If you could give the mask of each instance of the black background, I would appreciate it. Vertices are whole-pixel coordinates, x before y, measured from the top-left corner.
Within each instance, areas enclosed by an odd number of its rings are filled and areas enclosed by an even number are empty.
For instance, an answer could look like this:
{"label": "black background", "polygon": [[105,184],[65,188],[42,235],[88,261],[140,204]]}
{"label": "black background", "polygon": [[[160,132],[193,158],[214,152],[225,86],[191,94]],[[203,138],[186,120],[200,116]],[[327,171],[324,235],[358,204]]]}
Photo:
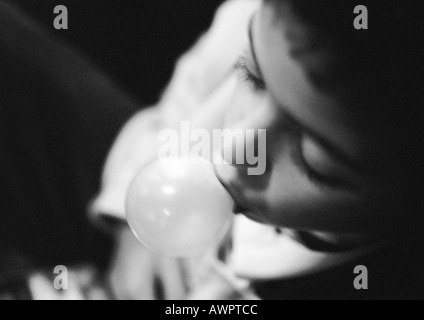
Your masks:
{"label": "black background", "polygon": [[[75,45],[91,56],[96,63],[114,77],[131,92],[147,103],[155,102],[169,78],[175,63],[175,59],[194,43],[201,33],[209,27],[216,9],[223,1],[218,0],[44,0],[8,0],[18,5],[33,16],[54,33],[71,41]],[[68,8],[69,16],[69,29],[57,31],[53,28],[54,15],[53,11],[56,5],[64,5]]]}

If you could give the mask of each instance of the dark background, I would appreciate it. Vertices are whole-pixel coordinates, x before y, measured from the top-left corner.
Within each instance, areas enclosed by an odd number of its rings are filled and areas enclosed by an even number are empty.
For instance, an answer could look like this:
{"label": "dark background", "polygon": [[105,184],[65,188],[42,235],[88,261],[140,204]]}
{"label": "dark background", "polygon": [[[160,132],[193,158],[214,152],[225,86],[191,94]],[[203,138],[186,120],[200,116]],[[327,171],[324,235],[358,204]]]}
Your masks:
{"label": "dark background", "polygon": [[[9,0],[9,2],[17,4],[57,35],[70,40],[93,58],[96,63],[114,77],[130,91],[149,104],[155,102],[169,78],[175,63],[175,59],[194,43],[201,33],[209,27],[216,9],[224,0],[45,0]],[[53,26],[54,17],[53,10],[56,5],[65,5],[69,12],[69,30],[56,31]]]}

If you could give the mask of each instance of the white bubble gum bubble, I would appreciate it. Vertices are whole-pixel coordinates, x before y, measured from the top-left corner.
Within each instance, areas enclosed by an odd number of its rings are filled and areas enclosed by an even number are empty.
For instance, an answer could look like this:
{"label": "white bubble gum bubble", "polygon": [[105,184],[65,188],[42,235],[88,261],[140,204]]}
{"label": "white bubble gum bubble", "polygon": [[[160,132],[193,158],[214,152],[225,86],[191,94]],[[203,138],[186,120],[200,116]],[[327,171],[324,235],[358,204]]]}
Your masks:
{"label": "white bubble gum bubble", "polygon": [[159,254],[174,257],[191,257],[203,254],[219,242],[228,230],[232,220],[233,201],[217,179],[214,173],[212,164],[201,158],[170,158],[165,160],[152,162],[139,172],[133,182],[128,193],[126,207],[128,223],[137,238],[149,249]]}

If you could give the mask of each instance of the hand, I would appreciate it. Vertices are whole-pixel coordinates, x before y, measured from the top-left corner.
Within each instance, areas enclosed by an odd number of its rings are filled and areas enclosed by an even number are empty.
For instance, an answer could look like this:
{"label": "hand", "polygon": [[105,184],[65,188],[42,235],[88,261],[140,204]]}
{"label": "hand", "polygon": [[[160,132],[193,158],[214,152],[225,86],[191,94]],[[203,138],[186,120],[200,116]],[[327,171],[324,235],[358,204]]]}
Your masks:
{"label": "hand", "polygon": [[28,286],[33,300],[107,300],[108,298],[106,291],[97,284],[95,280],[95,271],[89,268],[82,268],[68,272],[66,289],[59,290],[54,287],[54,280],[46,274],[40,273],[36,273],[31,276],[28,281]]}
{"label": "hand", "polygon": [[117,234],[116,251],[107,277],[107,281],[115,298],[119,300],[180,300],[185,299],[188,289],[188,271],[186,260],[162,257],[154,254],[144,247],[135,237],[129,228],[125,226],[120,229]]}

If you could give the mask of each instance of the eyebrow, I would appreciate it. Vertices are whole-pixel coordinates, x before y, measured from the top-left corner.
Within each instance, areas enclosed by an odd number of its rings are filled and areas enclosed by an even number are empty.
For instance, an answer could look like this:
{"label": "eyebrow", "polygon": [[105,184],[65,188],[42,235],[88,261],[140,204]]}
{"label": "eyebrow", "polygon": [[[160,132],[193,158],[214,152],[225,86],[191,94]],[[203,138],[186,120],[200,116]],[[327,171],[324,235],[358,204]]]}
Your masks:
{"label": "eyebrow", "polygon": [[[307,135],[311,137],[319,143],[332,157],[348,166],[353,170],[360,172],[365,171],[361,163],[336,146],[325,137],[300,121],[293,115],[287,110],[288,108],[278,102],[274,96],[273,100],[279,104],[281,110],[283,110],[284,115],[288,121],[292,123],[296,127],[301,128]],[[266,83],[259,62],[254,45],[253,28],[254,20],[257,14],[254,14],[250,20],[248,30],[249,44],[250,50],[255,67],[259,77]]]}

